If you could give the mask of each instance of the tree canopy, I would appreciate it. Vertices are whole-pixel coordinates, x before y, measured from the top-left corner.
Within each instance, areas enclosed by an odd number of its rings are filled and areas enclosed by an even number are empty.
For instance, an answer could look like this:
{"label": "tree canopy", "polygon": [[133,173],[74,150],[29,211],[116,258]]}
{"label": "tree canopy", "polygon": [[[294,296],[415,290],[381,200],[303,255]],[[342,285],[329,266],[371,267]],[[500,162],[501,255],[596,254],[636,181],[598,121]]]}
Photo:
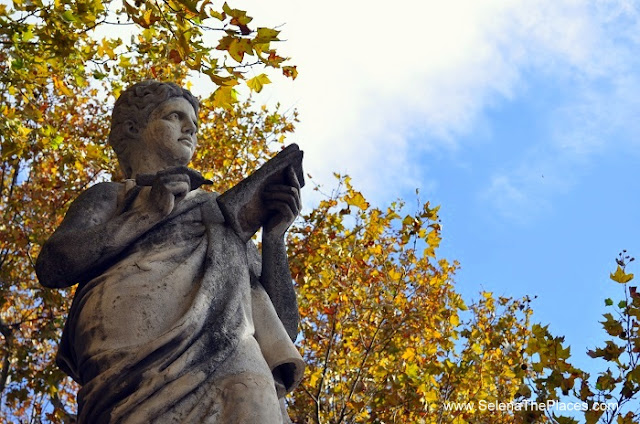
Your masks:
{"label": "tree canopy", "polygon": [[[222,193],[270,157],[294,129],[298,115],[255,105],[251,97],[239,99],[237,87],[243,84],[256,93],[278,73],[295,80],[298,69],[278,53],[278,29],[254,27],[248,12],[208,0],[125,1],[15,0],[11,5],[0,4],[0,229],[0,418],[7,422],[74,422],[76,385],[55,366],[55,353],[74,289],[52,290],[39,286],[33,267],[41,245],[60,223],[68,206],[79,193],[100,180],[121,178],[112,151],[106,146],[112,102],[124,87],[147,77],[189,85],[189,75],[207,75],[217,88],[201,96],[199,147],[192,165],[215,182],[213,188]],[[640,388],[640,299],[627,268],[633,258],[622,252],[610,278],[624,290],[621,301],[604,300],[611,312],[604,315],[603,328],[611,340],[587,353],[606,362],[608,369],[592,376],[572,365],[569,347],[546,327],[531,322],[531,298],[514,299],[483,291],[475,301],[463,300],[453,283],[458,263],[437,256],[442,234],[437,207],[421,200],[412,209],[401,200],[384,207],[371,206],[347,176],[338,175],[335,189],[311,211],[306,212],[288,232],[290,262],[299,297],[302,321],[300,346],[308,366],[302,386],[288,399],[291,416],[298,423],[452,423],[575,422],[581,416],[588,423],[638,423],[638,411],[631,408]],[[577,411],[513,407],[527,402],[556,402],[561,400],[587,406]],[[130,41],[110,36],[111,28],[128,28]],[[602,411],[593,407],[602,403],[615,403],[620,409]]]}

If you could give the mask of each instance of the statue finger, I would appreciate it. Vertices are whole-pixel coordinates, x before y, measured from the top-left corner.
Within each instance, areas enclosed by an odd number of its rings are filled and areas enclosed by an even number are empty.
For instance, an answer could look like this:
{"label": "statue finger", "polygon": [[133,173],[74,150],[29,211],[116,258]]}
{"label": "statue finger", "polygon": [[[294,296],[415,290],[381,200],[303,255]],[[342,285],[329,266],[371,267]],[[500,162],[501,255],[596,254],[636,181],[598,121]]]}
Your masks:
{"label": "statue finger", "polygon": [[190,186],[189,182],[181,181],[175,181],[164,184],[165,188],[173,195],[175,196],[178,201],[185,197],[190,190]]}
{"label": "statue finger", "polygon": [[281,202],[286,204],[292,212],[296,215],[299,213],[300,209],[299,198],[296,194],[292,192],[280,191],[269,191],[264,193],[263,198],[268,208],[268,204],[272,202]]}
{"label": "statue finger", "polygon": [[271,200],[264,206],[269,210],[278,213],[283,217],[282,222],[286,222],[290,223],[294,220],[297,215],[291,207],[289,203],[284,201],[278,200]]}
{"label": "statue finger", "polygon": [[188,175],[184,174],[166,174],[164,175],[159,175],[158,178],[162,184],[167,185],[167,184],[180,183],[190,183],[190,179]]}
{"label": "statue finger", "polygon": [[264,194],[270,193],[274,193],[278,192],[293,196],[296,206],[297,210],[300,211],[302,207],[300,196],[300,188],[295,186],[280,184],[273,184],[268,186],[264,190]]}
{"label": "statue finger", "polygon": [[292,186],[298,189],[298,191],[300,190],[301,186],[294,168],[291,164],[290,166],[288,166],[286,171],[287,173],[288,179]]}

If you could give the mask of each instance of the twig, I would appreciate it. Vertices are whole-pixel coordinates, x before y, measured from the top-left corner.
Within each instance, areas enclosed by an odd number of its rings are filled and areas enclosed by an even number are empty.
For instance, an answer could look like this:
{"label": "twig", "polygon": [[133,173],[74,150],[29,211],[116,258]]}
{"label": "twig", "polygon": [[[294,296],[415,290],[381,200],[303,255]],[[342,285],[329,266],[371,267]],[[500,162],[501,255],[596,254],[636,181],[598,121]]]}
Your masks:
{"label": "twig", "polygon": [[320,417],[320,397],[328,368],[328,364],[329,358],[332,348],[335,334],[337,318],[333,317],[332,322],[331,332],[327,349],[325,355],[322,374],[318,388],[316,396],[316,423],[321,424]]}

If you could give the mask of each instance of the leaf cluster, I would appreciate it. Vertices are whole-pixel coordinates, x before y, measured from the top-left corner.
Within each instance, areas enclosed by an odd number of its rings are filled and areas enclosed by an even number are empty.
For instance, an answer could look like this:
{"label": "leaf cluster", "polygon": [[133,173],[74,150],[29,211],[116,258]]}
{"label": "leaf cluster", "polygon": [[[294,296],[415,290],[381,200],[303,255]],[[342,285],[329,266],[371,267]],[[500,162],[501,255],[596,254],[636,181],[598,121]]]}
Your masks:
{"label": "leaf cluster", "polygon": [[454,288],[453,277],[459,264],[435,257],[442,231],[437,208],[421,202],[414,213],[405,214],[406,205],[397,201],[385,209],[371,207],[362,194],[353,188],[349,177],[338,175],[339,187],[301,220],[289,235],[292,274],[298,285],[303,333],[301,345],[308,367],[302,390],[296,392],[290,404],[293,416],[299,423],[440,422],[471,422],[482,417],[493,422],[510,422],[512,415],[506,414],[501,418],[477,411],[454,414],[446,409],[446,403],[472,399],[512,399],[522,384],[521,353],[529,332],[528,325],[529,308],[526,300],[495,299],[491,293],[484,293],[481,300],[468,307]]}
{"label": "leaf cluster", "polygon": [[[537,401],[544,402],[551,400],[577,401],[583,405],[584,421],[589,424],[600,423],[637,423],[640,418],[639,411],[632,406],[640,389],[640,336],[639,332],[640,306],[640,296],[636,292],[636,287],[630,285],[635,275],[627,272],[627,265],[635,260],[623,251],[616,257],[616,270],[610,274],[610,280],[622,286],[624,297],[616,303],[610,298],[604,299],[605,306],[612,311],[604,313],[601,323],[608,338],[602,346],[587,351],[588,357],[605,361],[606,369],[594,376],[572,365],[571,360],[570,348],[564,345],[564,337],[553,337],[546,326],[533,325],[533,337],[527,344],[526,353],[531,363],[528,381]],[[555,423],[578,423],[574,418],[547,410],[545,416],[539,415],[537,419]]]}

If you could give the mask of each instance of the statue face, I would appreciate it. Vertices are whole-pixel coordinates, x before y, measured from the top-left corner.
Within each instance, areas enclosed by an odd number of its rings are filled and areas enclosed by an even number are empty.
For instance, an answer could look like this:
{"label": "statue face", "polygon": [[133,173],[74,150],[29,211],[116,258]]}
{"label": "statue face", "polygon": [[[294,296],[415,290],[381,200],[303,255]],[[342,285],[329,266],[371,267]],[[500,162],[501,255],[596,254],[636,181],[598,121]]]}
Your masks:
{"label": "statue face", "polygon": [[142,130],[140,140],[141,153],[147,161],[153,163],[157,170],[168,167],[188,164],[192,158],[196,145],[197,117],[192,106],[186,99],[179,97],[174,97],[160,104],[151,114],[147,126]]}

